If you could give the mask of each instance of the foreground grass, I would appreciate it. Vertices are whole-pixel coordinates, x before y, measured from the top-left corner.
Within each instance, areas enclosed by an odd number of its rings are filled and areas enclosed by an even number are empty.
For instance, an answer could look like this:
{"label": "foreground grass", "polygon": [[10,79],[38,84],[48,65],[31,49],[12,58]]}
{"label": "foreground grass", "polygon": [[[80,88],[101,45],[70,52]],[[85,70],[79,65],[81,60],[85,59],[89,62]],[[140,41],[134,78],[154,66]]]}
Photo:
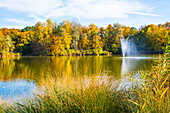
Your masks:
{"label": "foreground grass", "polygon": [[81,112],[85,113],[94,112],[98,113],[102,112],[107,113],[128,112],[159,113],[169,113],[170,109],[170,92],[169,87],[170,83],[170,67],[169,60],[165,55],[164,58],[160,58],[159,63],[155,66],[152,67],[151,71],[140,71],[139,74],[131,76],[129,78],[133,84],[128,88],[119,88],[119,82],[114,80],[110,77],[98,77],[90,78],[86,76],[78,78],[68,77],[69,76],[58,77],[57,75],[54,77],[50,76],[46,80],[41,82],[42,88],[41,94],[37,95],[33,98],[25,101],[21,104],[22,103],[14,103],[13,105],[9,105],[3,101],[1,104],[0,112],[27,112],[31,113],[42,112],[46,113],[49,112]]}
{"label": "foreground grass", "polygon": [[36,97],[32,100],[26,101],[22,104],[16,103],[15,105],[11,106],[6,106],[6,109],[2,109],[2,111],[9,112],[45,112],[43,113],[50,112],[101,112],[128,112],[130,109],[127,108],[124,103],[121,103],[126,100],[123,100],[123,95],[124,95],[122,90],[117,91],[118,84],[114,86],[112,79],[103,77],[99,78],[94,78],[84,77],[80,79],[78,78],[74,78],[70,79],[69,77],[57,78],[59,77],[49,77],[45,82],[44,80],[42,84],[43,86],[43,90],[41,91],[45,92],[41,95],[36,95]]}
{"label": "foreground grass", "polygon": [[170,111],[170,70],[170,63],[169,58],[165,57],[163,59],[159,58],[159,61],[157,65],[152,67],[151,71],[140,71],[139,76],[137,76],[131,77],[132,86],[127,95],[128,95],[130,99],[128,100],[132,103],[130,104],[128,104],[133,112],[155,113],[169,113]]}

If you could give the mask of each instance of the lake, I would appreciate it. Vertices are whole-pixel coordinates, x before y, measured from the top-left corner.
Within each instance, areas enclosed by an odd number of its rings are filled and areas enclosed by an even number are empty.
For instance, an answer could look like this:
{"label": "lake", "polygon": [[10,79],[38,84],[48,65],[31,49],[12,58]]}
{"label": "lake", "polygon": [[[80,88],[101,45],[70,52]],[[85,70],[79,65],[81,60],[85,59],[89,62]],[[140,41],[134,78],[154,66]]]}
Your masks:
{"label": "lake", "polygon": [[146,57],[128,58],[123,59],[121,56],[117,55],[113,56],[96,56],[70,57],[66,56],[58,57],[22,57],[18,59],[17,58],[13,59],[1,59],[0,62],[0,94],[1,98],[7,100],[13,98],[28,97],[32,95],[36,90],[36,86],[38,86],[42,79],[43,79],[48,75],[54,75],[58,74],[59,76],[66,75],[64,76],[75,77],[85,76],[84,75],[91,77],[102,76],[111,76],[116,79],[123,79],[127,74],[132,72],[136,73],[141,69],[146,70],[150,70],[151,66],[157,61],[156,58],[159,55],[147,55]]}

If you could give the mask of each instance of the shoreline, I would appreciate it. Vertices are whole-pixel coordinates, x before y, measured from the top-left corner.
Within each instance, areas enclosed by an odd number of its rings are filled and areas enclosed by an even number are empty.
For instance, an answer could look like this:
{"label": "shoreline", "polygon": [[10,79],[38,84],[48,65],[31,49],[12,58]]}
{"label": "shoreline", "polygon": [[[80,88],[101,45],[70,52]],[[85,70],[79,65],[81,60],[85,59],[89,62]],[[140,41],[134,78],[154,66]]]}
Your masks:
{"label": "shoreline", "polygon": [[[23,57],[21,58],[28,57],[80,57],[93,56],[122,56],[122,54],[115,54],[103,55],[99,55],[91,54],[93,55],[88,54],[86,55],[59,55],[55,56],[49,55],[22,55],[8,56],[9,57],[4,56],[0,56],[0,59],[7,58],[18,58]],[[154,54],[150,53],[152,54],[140,54],[135,56],[139,56],[150,55],[164,55],[161,53],[152,53]]]}

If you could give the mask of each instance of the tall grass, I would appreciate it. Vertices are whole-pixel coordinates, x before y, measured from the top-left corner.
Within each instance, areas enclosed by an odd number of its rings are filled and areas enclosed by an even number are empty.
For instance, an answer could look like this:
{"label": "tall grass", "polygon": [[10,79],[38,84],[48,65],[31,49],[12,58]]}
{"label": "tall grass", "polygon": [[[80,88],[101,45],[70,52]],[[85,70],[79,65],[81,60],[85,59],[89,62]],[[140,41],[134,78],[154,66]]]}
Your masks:
{"label": "tall grass", "polygon": [[52,78],[45,87],[46,93],[46,98],[41,98],[44,100],[45,104],[56,103],[58,111],[67,112],[112,112],[127,111],[127,109],[123,106],[120,104],[123,98],[121,96],[122,91],[117,91],[118,84],[112,84],[114,83],[111,78],[91,78],[87,77],[79,78],[69,78],[65,77],[60,80],[60,78],[56,80]]}
{"label": "tall grass", "polygon": [[156,113],[169,113],[170,111],[170,92],[169,88],[170,82],[169,64],[169,60],[167,63],[165,60],[166,59],[160,59],[158,64],[155,66],[153,66],[150,72],[146,71],[140,71],[139,76],[133,77],[131,77],[132,86],[128,92],[129,102],[131,102],[131,104],[128,104],[134,113],[135,112]]}
{"label": "tall grass", "polygon": [[49,76],[47,80],[42,82],[43,87],[42,91],[42,95],[36,95],[35,99],[25,101],[25,103],[21,104],[17,103],[13,106],[5,107],[7,108],[3,111],[12,112],[64,112],[82,112],[86,113],[93,112],[97,113],[102,112],[108,113],[113,112],[113,113],[122,112],[128,112],[131,110],[122,102],[124,102],[123,93],[125,93],[121,90],[117,90],[118,84],[112,84],[114,83],[112,78],[107,78],[103,77],[97,78],[91,78],[87,77],[75,78],[64,77],[62,78]]}

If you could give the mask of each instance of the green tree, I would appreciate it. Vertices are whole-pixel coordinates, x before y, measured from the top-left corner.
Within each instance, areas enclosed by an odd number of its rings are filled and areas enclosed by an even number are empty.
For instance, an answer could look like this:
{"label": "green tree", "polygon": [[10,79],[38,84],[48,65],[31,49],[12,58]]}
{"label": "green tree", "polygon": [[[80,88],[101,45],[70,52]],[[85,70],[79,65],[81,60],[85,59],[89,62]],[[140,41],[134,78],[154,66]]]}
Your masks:
{"label": "green tree", "polygon": [[74,23],[71,23],[71,30],[72,44],[72,49],[78,50],[76,49],[78,49],[77,45],[78,47],[78,43],[80,36],[80,24],[79,26],[76,22],[72,22]]}

